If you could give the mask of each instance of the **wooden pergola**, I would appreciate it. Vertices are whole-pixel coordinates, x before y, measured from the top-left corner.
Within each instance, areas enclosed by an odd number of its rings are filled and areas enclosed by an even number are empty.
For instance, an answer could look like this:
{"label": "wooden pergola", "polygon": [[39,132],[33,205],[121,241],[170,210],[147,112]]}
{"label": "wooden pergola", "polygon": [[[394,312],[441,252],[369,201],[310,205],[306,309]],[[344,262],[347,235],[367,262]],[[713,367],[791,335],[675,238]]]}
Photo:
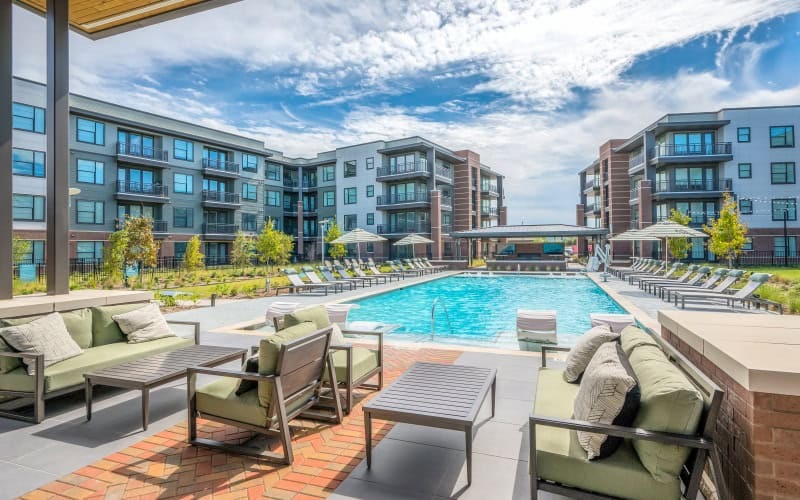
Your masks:
{"label": "wooden pergola", "polygon": [[45,130],[47,135],[46,159],[46,256],[47,290],[48,295],[65,294],[69,292],[69,145],[69,30],[95,40],[238,1],[233,0],[0,0],[0,299],[11,299],[13,295],[12,233],[13,229],[12,108],[13,3],[46,17],[47,25],[46,31],[47,65]]}

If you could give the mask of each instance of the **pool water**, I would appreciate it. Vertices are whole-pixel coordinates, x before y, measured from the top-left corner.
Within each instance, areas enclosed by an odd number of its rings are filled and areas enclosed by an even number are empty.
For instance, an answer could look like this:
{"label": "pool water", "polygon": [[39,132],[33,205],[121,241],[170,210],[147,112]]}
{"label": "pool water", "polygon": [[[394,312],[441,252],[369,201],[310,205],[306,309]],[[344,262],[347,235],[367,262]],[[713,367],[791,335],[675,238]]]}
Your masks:
{"label": "pool water", "polygon": [[[393,338],[414,341],[431,341],[460,344],[493,344],[498,347],[517,348],[516,333],[516,309],[552,309],[557,311],[557,324],[559,345],[572,345],[581,334],[590,328],[589,313],[626,313],[621,307],[593,282],[585,277],[543,277],[519,275],[455,275],[352,301],[361,307],[350,310],[348,321],[379,321],[402,326],[391,334]],[[434,299],[438,299],[434,317],[434,335],[431,335],[431,309]]]}

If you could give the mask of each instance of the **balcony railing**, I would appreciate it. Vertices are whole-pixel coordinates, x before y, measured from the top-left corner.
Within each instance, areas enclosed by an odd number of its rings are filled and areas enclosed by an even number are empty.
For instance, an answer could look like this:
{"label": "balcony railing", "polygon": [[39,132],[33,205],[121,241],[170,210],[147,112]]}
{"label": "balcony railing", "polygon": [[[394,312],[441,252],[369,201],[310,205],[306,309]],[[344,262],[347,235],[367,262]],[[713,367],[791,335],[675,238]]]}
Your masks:
{"label": "balcony railing", "polygon": [[[157,220],[151,220],[153,233],[166,233],[168,230],[168,225],[167,221]],[[124,221],[121,219],[115,219],[114,224],[115,230],[120,230],[123,226]]]}
{"label": "balcony railing", "polygon": [[234,234],[238,232],[239,226],[234,224],[224,223],[202,223],[202,232],[205,234]]}
{"label": "balcony railing", "polygon": [[632,188],[630,191],[630,195],[629,200],[638,200],[640,190],[637,182],[637,186]]}
{"label": "balcony railing", "polygon": [[221,191],[203,190],[202,195],[202,201],[216,202],[220,203],[239,204],[240,202],[240,195],[236,193]]}
{"label": "balcony railing", "polygon": [[453,177],[453,169],[451,168],[445,168],[440,166],[436,166],[435,171],[436,176],[442,177],[448,179],[452,181]]}
{"label": "balcony railing", "polygon": [[[719,212],[706,212],[708,213],[690,214],[690,225],[697,225],[708,224],[711,220],[719,217]],[[669,219],[669,216],[656,216],[656,222],[661,222]]]}
{"label": "balcony railing", "polygon": [[643,163],[644,161],[644,153],[640,153],[633,156],[632,155],[629,159],[629,168],[633,168]]}
{"label": "balcony railing", "polygon": [[496,195],[500,194],[499,193],[497,184],[483,184],[482,183],[481,188],[482,193],[486,193]]}
{"label": "balcony railing", "polygon": [[586,202],[584,206],[584,210],[586,213],[590,212],[594,212],[595,208],[595,204],[592,202]]}
{"label": "balcony railing", "polygon": [[216,170],[234,174],[239,174],[239,164],[233,162],[221,160],[212,159],[208,158],[203,158],[202,162],[203,168],[207,169]]}
{"label": "balcony railing", "polygon": [[731,142],[722,142],[724,143],[702,144],[660,144],[651,150],[651,157],[688,156],[702,156],[725,155],[731,155]]}
{"label": "balcony railing", "polygon": [[665,181],[658,181],[654,183],[654,187],[655,193],[676,192],[705,192],[728,191],[732,191],[732,180],[728,178],[715,180],[711,179],[701,180],[703,179],[696,180],[674,181],[667,180]]}
{"label": "balcony railing", "polygon": [[392,234],[415,233],[430,233],[430,223],[421,223],[417,222],[415,223],[382,224],[377,226],[377,230],[379,234]]}
{"label": "balcony railing", "polygon": [[378,196],[376,201],[377,205],[394,205],[410,203],[426,202],[430,202],[430,193],[425,191],[416,192],[412,192],[391,194]]}
{"label": "balcony railing", "polygon": [[637,220],[634,220],[630,221],[630,229],[639,229],[639,221]]}
{"label": "balcony railing", "polygon": [[441,233],[444,234],[448,234],[452,232],[453,231],[453,227],[452,224],[442,224],[441,229]]}
{"label": "balcony railing", "polygon": [[441,199],[441,206],[445,206],[452,207],[453,201],[452,197],[450,196],[442,196]]}
{"label": "balcony railing", "polygon": [[297,179],[286,178],[286,176],[283,181],[283,186],[285,187],[292,188],[296,188],[300,185]]}
{"label": "balcony railing", "polygon": [[416,162],[407,163],[401,166],[399,165],[392,166],[386,165],[377,169],[376,176],[379,177],[408,174],[411,173],[419,173],[430,174],[431,170],[427,161],[414,161]]}
{"label": "balcony railing", "polygon": [[144,183],[131,181],[117,180],[117,193],[133,194],[140,195],[160,197],[168,197],[168,187],[157,183]]}
{"label": "balcony railing", "polygon": [[485,216],[496,216],[497,214],[497,208],[495,207],[482,207],[481,210],[481,214]]}
{"label": "balcony railing", "polygon": [[317,181],[315,180],[307,180],[307,179],[303,181],[302,186],[305,189],[316,188],[317,186]]}
{"label": "balcony railing", "polygon": [[144,146],[140,144],[133,144],[122,142],[117,142],[117,154],[142,158],[160,161],[168,161],[168,152],[148,146]]}

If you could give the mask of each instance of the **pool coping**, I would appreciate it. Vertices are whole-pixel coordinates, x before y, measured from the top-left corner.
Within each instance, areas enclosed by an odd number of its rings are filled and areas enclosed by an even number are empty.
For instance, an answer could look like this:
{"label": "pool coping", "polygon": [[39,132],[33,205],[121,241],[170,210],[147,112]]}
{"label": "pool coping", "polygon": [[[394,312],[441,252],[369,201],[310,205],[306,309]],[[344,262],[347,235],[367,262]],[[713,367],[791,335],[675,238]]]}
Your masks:
{"label": "pool coping", "polygon": [[660,336],[661,326],[659,322],[637,306],[629,299],[621,295],[614,290],[606,286],[602,279],[602,273],[585,273],[587,277],[591,280],[606,293],[624,309],[636,319],[638,323]]}

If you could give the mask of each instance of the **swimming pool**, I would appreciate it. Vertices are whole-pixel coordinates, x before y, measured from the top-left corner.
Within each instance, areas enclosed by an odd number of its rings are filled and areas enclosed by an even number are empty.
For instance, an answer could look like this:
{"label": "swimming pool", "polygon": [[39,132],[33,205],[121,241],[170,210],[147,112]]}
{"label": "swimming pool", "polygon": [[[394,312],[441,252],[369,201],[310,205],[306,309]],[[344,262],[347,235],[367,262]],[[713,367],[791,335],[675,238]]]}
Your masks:
{"label": "swimming pool", "polygon": [[[377,321],[402,325],[391,336],[396,339],[464,344],[492,345],[507,348],[517,349],[515,320],[517,309],[556,309],[559,344],[572,345],[579,336],[590,327],[589,313],[626,313],[623,309],[591,280],[583,276],[567,277],[543,277],[519,275],[455,275],[352,301],[360,306],[350,311],[349,321]],[[431,307],[436,298],[444,307],[437,305],[434,316],[435,335],[431,336]]]}

